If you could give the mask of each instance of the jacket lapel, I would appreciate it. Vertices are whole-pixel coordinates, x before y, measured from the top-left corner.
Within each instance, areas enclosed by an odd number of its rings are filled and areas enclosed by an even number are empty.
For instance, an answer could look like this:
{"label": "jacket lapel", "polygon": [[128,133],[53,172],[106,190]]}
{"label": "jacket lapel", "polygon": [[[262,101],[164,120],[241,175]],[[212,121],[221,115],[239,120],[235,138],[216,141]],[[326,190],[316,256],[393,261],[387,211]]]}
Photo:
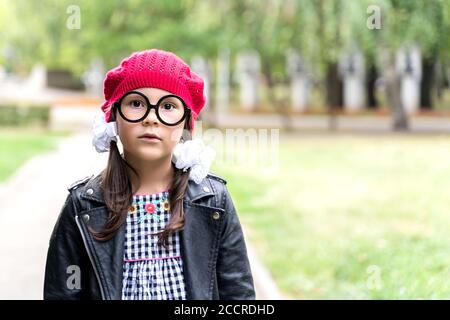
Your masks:
{"label": "jacket lapel", "polygon": [[[206,300],[213,299],[214,295],[215,269],[218,251],[218,247],[223,210],[215,207],[212,203],[214,198],[214,190],[209,180],[205,179],[199,184],[189,181],[184,203],[185,223],[184,229],[180,232],[181,250],[181,254],[183,261],[184,277],[186,285],[187,299],[192,300]],[[212,218],[215,213],[219,213],[219,219]]]}
{"label": "jacket lapel", "polygon": [[[107,299],[116,300],[121,300],[122,296],[123,264],[126,224],[124,223],[118,230],[115,236],[110,241],[99,241],[95,240],[90,232],[88,233],[94,258],[98,259],[98,265],[101,281],[106,290]],[[105,201],[100,188],[100,174],[88,182],[83,189],[80,197],[88,207],[88,210],[81,212],[80,215],[89,214],[89,225],[96,230],[101,230],[108,218],[108,213]],[[100,203],[102,206],[98,206]]]}
{"label": "jacket lapel", "polygon": [[[99,241],[95,240],[90,232],[87,233],[90,240],[89,243],[93,258],[96,260],[99,276],[107,298],[113,300],[121,300],[122,296],[123,262],[125,234],[126,226],[125,222],[118,230],[115,236],[111,239],[107,241]],[[86,214],[90,215],[89,225],[95,230],[100,230],[105,223],[108,215],[106,207],[101,207],[89,210],[82,213],[82,215]]]}

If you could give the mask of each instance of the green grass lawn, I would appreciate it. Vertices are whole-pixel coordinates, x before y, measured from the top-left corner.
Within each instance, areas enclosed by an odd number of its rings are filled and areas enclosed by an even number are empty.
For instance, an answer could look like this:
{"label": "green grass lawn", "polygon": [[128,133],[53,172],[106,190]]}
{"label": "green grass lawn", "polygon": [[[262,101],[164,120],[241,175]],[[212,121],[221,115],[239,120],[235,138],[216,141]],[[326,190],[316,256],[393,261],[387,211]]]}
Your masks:
{"label": "green grass lawn", "polygon": [[52,132],[41,129],[36,129],[0,128],[0,184],[8,178],[22,165],[29,159],[35,155],[53,149],[56,145],[57,140],[69,134],[66,132]]}
{"label": "green grass lawn", "polygon": [[278,174],[259,169],[252,164],[236,165],[219,162],[212,170],[226,178],[242,222],[249,231],[249,239],[283,292],[294,299],[431,299],[450,298],[450,136],[387,135],[379,136],[303,136],[296,138],[285,138],[280,141]]}

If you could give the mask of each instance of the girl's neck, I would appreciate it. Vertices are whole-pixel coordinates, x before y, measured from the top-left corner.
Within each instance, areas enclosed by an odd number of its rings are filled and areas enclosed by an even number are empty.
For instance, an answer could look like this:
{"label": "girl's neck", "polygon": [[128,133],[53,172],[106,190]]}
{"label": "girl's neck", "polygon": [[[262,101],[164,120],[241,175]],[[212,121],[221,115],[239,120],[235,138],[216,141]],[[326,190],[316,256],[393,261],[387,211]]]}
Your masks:
{"label": "girl's neck", "polygon": [[133,190],[135,194],[151,194],[163,191],[169,190],[173,179],[174,170],[171,162],[171,158],[165,158],[152,161],[141,161],[132,157],[126,157],[127,162],[139,173],[139,180],[131,169],[128,168],[128,173],[132,184]]}

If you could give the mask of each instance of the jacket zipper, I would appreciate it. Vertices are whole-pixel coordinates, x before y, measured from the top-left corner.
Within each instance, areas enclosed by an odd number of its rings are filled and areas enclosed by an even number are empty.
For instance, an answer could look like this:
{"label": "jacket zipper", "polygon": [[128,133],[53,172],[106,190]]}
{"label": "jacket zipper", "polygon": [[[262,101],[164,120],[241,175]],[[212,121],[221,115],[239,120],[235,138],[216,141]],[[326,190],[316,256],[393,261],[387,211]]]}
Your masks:
{"label": "jacket zipper", "polygon": [[80,216],[76,215],[75,216],[76,223],[81,234],[85,247],[92,265],[98,282],[99,286],[101,292],[102,300],[107,300],[105,296],[104,289],[102,286],[97,268],[95,263],[91,252],[88,246],[87,240],[84,233],[82,229],[81,222],[79,221],[79,217]]}

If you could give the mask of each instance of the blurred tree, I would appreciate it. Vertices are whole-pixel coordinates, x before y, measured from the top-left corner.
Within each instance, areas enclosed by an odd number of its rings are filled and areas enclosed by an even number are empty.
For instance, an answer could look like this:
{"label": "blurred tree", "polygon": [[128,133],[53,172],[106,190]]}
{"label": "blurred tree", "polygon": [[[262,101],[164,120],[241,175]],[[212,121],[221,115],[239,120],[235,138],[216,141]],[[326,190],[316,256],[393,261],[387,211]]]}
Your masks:
{"label": "blurred tree", "polygon": [[303,29],[307,12],[300,6],[298,1],[266,0],[251,0],[245,1],[231,0],[221,7],[223,11],[222,16],[223,25],[220,45],[230,48],[235,53],[247,49],[256,49],[261,57],[262,73],[268,88],[267,92],[270,105],[281,115],[286,128],[290,128],[290,118],[288,113],[290,101],[287,94],[277,88],[286,86],[288,81],[285,66],[287,49],[295,49],[302,55],[306,56],[306,34]]}
{"label": "blurred tree", "polygon": [[389,23],[389,32],[386,32],[387,44],[394,49],[400,46],[416,43],[420,46],[422,53],[422,71],[421,94],[421,106],[427,108],[431,108],[433,104],[432,97],[432,91],[434,87],[435,73],[437,62],[443,59],[446,54],[448,57],[449,43],[448,33],[450,26],[445,18],[445,12],[448,12],[450,5],[449,1],[441,0],[418,1],[396,0],[391,0],[387,12]]}
{"label": "blurred tree", "polygon": [[155,47],[175,51],[184,59],[198,53],[210,57],[216,53],[217,44],[216,37],[219,26],[216,19],[199,3],[189,0],[175,0],[159,1],[155,0],[101,1],[79,0],[76,5],[80,7],[81,29],[70,29],[65,25],[70,15],[66,10],[74,2],[70,0],[45,0],[39,1],[13,0],[5,0],[3,4],[13,16],[9,26],[0,25],[5,34],[0,45],[5,46],[8,42],[21,53],[20,65],[29,69],[33,63],[40,60],[50,68],[64,68],[69,69],[80,75],[85,71],[92,59],[101,57],[108,68],[118,64],[120,60],[134,51]]}
{"label": "blurred tree", "polygon": [[[432,102],[431,95],[434,83],[435,63],[441,59],[448,57],[449,43],[448,33],[450,26],[444,16],[443,12],[448,12],[450,4],[448,1],[440,0],[431,0],[427,1],[421,0],[412,1],[406,0],[390,0],[382,3],[385,17],[385,21],[381,35],[378,42],[387,55],[393,55],[397,49],[403,46],[414,44],[418,44],[421,49],[423,62],[422,67],[421,98],[421,106],[432,107]],[[402,108],[400,99],[393,95],[400,95],[400,90],[388,88],[391,93],[388,97],[390,96],[389,103],[394,112],[394,129],[399,130],[404,130],[408,128],[408,123],[404,111],[398,112]],[[387,84],[397,87],[394,80],[390,79]],[[390,68],[394,66],[381,65],[385,68]],[[393,59],[386,60],[393,63]]]}

